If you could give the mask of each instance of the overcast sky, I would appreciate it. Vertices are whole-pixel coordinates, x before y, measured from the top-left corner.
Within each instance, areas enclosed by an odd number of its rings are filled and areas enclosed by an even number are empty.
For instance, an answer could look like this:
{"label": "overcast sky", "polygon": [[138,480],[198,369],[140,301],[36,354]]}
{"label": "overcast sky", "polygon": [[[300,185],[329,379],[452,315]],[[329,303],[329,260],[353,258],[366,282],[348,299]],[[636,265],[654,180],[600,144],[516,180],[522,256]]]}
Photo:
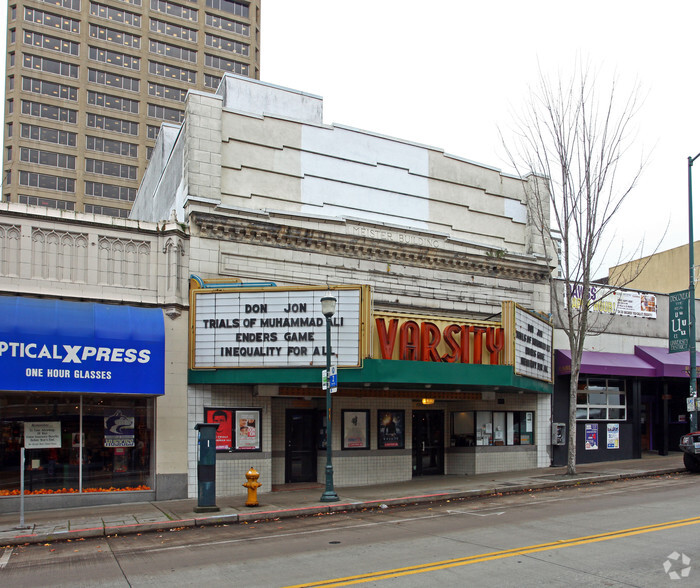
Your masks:
{"label": "overcast sky", "polygon": [[[578,55],[583,56],[610,78],[614,74],[630,86],[638,81],[645,99],[638,121],[637,150],[650,156],[645,172],[614,227],[614,247],[603,263],[605,270],[617,261],[621,246],[632,252],[643,237],[647,254],[660,242],[669,222],[661,250],[688,244],[687,158],[700,153],[700,49],[695,41],[700,20],[700,2],[684,0],[663,3],[644,0],[589,0],[584,7],[579,3],[542,0],[420,0],[378,0],[362,2],[331,0],[262,0],[261,80],[323,96],[325,123],[339,123],[437,147],[452,154],[512,172],[499,137],[499,127],[506,134],[540,68],[547,73],[570,71]],[[700,210],[700,159],[695,170],[696,211]],[[700,238],[700,213],[694,215],[695,237]],[[0,17],[5,22],[7,4],[0,3]],[[5,28],[0,33],[0,43],[4,44]]]}
{"label": "overcast sky", "polygon": [[[614,74],[628,87],[639,82],[644,100],[637,122],[638,133],[632,158],[636,164],[641,154],[650,156],[644,174],[614,226],[614,245],[596,276],[607,274],[607,267],[617,261],[621,246],[631,252],[643,237],[647,254],[658,244],[670,222],[661,250],[688,244],[687,158],[700,153],[700,49],[696,41],[700,12],[700,2],[680,0],[672,2],[590,0],[585,4],[558,1],[386,0],[351,2],[335,0],[262,0],[261,80],[323,96],[324,122],[344,124],[437,147],[461,157],[511,171],[498,131],[512,129],[513,111],[519,110],[540,68],[547,73],[570,72],[578,56],[583,56],[609,80]],[[696,211],[700,208],[700,159],[695,172]],[[700,215],[695,215],[695,239],[700,238]]]}

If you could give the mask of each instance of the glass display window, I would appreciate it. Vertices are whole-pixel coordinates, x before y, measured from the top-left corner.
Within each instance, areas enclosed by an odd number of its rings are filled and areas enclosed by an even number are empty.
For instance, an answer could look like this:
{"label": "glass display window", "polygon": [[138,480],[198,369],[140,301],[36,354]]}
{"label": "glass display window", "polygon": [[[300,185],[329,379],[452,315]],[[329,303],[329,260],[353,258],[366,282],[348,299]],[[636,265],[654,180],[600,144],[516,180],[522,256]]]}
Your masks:
{"label": "glass display window", "polygon": [[152,469],[154,402],[152,398],[115,395],[85,395],[22,393],[5,393],[0,398],[0,496],[18,494],[20,483],[20,450],[25,444],[25,423],[50,423],[60,430],[60,446],[54,447],[25,449],[25,491],[41,494],[131,490],[151,490],[153,475]]}

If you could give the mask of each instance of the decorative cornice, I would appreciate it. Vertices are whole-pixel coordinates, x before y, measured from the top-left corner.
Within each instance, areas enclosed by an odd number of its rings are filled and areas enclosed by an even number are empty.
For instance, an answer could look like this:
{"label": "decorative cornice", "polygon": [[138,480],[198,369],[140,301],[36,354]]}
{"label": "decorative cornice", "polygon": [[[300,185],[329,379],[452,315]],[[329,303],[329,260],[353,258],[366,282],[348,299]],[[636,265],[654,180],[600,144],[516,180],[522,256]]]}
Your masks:
{"label": "decorative cornice", "polygon": [[254,219],[220,215],[200,211],[190,214],[190,221],[193,232],[201,237],[265,247],[272,247],[294,251],[318,253],[390,264],[398,264],[475,275],[482,275],[537,283],[549,281],[549,268],[544,262],[524,261],[520,255],[517,259],[509,259],[506,251],[494,256],[494,249],[484,248],[484,254],[455,250],[446,250],[420,245],[393,242],[312,228],[287,225]]}

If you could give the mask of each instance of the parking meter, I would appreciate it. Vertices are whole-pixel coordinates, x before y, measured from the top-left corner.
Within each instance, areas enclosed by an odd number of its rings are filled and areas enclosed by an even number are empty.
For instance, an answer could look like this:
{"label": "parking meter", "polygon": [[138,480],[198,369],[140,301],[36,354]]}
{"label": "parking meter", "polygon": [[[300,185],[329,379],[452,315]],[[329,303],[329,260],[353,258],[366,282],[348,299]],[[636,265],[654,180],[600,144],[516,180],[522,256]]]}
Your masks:
{"label": "parking meter", "polygon": [[198,466],[197,470],[198,480],[198,504],[193,511],[198,512],[213,512],[221,510],[216,505],[216,441],[215,436],[219,425],[216,423],[197,423],[194,428],[198,431]]}

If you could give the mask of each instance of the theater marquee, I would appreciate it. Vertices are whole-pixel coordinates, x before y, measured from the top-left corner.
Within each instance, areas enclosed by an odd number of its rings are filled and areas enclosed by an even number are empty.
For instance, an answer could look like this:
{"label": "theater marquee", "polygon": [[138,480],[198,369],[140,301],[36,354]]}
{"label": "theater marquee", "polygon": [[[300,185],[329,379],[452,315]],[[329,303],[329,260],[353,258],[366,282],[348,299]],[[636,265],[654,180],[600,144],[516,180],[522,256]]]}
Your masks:
{"label": "theater marquee", "polygon": [[[319,288],[211,289],[193,290],[191,303],[192,313],[191,333],[193,338],[191,368],[196,369],[229,368],[310,367],[323,367],[326,363],[326,320],[321,311],[320,299],[328,290],[324,287]],[[336,314],[332,317],[331,346],[334,362],[343,367],[360,366],[362,350],[362,324],[368,314],[369,302],[368,288],[360,286],[332,287],[331,292],[338,300]]]}

